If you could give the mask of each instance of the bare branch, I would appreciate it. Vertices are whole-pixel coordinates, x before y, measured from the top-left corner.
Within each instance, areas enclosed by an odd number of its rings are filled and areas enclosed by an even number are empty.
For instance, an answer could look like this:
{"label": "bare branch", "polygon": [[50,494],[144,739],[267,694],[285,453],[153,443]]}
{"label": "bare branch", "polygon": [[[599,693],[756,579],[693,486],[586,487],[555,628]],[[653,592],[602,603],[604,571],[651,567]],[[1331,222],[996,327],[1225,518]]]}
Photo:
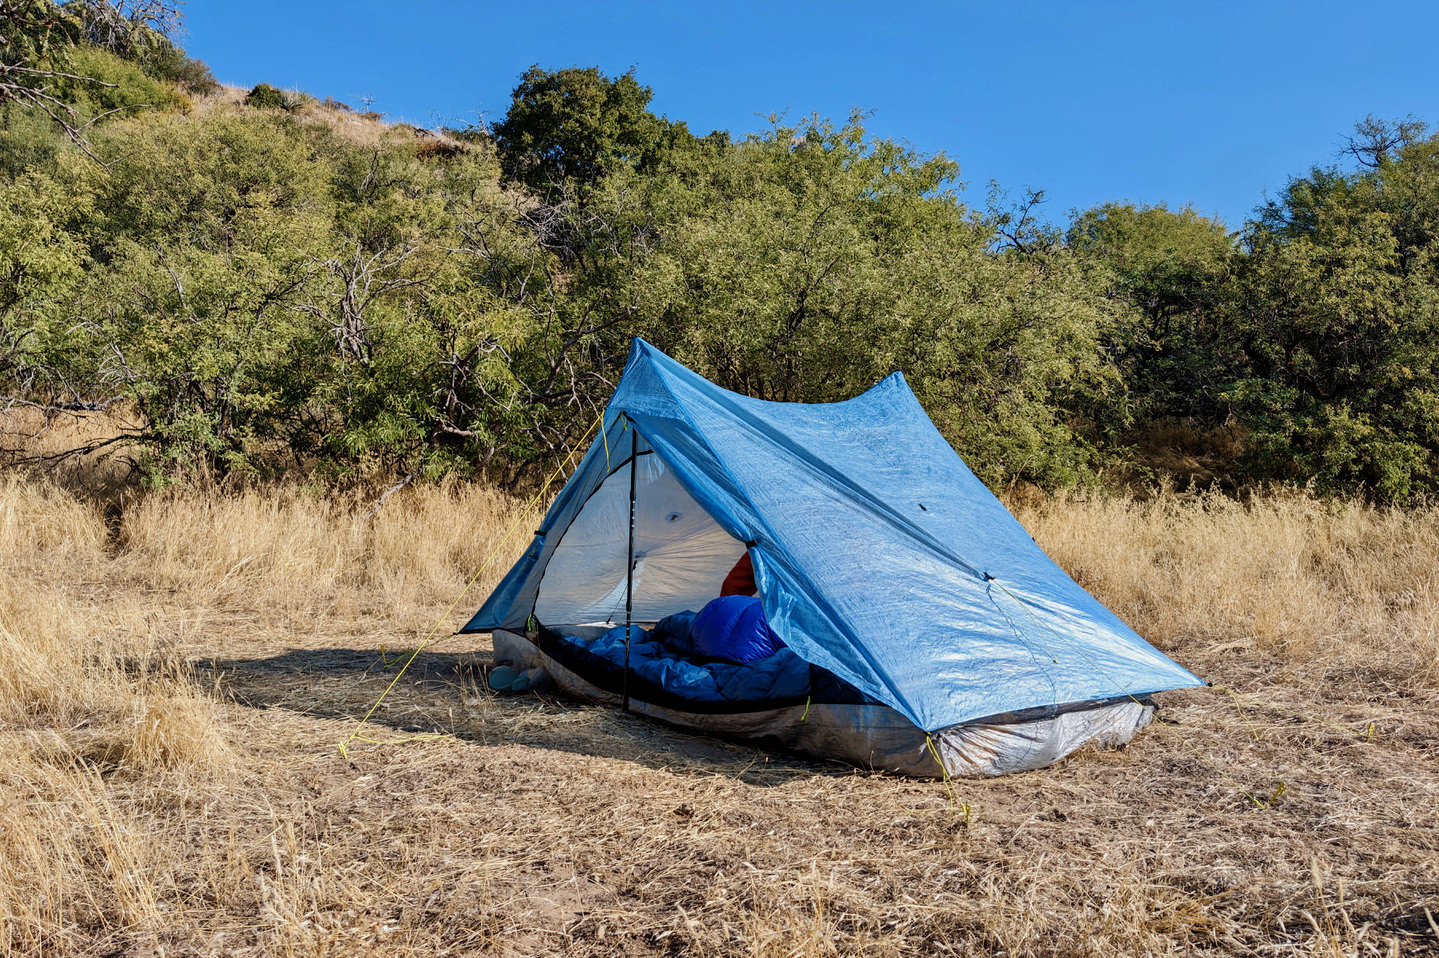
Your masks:
{"label": "bare branch", "polygon": [[393,494],[407,485],[416,477],[417,473],[412,472],[389,487],[383,492],[370,511],[361,518],[367,520],[377,515],[387,499]]}

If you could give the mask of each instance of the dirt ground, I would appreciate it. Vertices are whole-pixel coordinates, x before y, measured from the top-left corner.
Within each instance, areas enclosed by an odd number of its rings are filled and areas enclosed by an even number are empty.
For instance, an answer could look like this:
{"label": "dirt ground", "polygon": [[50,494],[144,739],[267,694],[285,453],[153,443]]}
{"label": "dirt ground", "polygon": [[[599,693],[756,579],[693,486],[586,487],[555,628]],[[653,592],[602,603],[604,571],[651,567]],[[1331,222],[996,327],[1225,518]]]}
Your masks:
{"label": "dirt ground", "polygon": [[[883,776],[694,736],[611,710],[548,697],[497,698],[483,687],[489,646],[470,637],[445,638],[419,656],[343,758],[335,748],[395,676],[405,636],[387,648],[346,635],[291,636],[287,647],[247,645],[238,624],[207,633],[214,647],[192,650],[200,674],[228,702],[223,717],[251,756],[236,794],[265,807],[207,809],[196,838],[236,828],[235,847],[248,847],[260,891],[258,926],[246,908],[205,931],[219,951],[301,946],[304,953],[761,954],[1439,954],[1439,713],[1429,699],[1316,669],[1302,685],[1270,682],[1262,664],[1243,657],[1211,682],[1244,691],[1199,690],[1161,695],[1163,720],[1118,752],[1085,751],[1049,769],[996,780],[937,782]],[[173,939],[182,951],[199,943],[188,932]]]}

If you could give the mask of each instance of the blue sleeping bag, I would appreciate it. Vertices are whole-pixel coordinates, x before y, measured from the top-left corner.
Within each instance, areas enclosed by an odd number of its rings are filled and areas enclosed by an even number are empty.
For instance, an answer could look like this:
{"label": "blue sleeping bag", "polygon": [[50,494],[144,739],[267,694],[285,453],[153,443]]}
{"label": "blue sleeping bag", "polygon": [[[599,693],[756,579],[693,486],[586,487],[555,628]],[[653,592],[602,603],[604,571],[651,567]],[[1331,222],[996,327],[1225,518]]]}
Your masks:
{"label": "blue sleeping bag", "polygon": [[712,600],[696,615],[691,626],[692,654],[701,657],[717,659],[741,664],[767,658],[784,645],[767,624],[759,598],[740,595],[728,595]]}
{"label": "blue sleeping bag", "polygon": [[[636,625],[631,627],[629,664],[634,673],[680,697],[696,701],[757,701],[798,698],[810,694],[810,666],[770,633],[772,645],[769,655],[741,662],[712,660],[715,656],[699,651],[693,643],[704,631],[695,627],[714,601],[698,614],[691,612],[678,613],[660,621],[651,633]],[[763,640],[754,628],[753,613],[741,614],[731,608],[713,616],[714,621],[705,627],[712,641],[718,638],[718,647],[734,652],[752,654],[763,647]],[[625,661],[625,628],[619,625],[593,640],[564,635],[563,641],[621,667]],[[717,634],[728,623],[744,642],[730,642]],[[758,600],[747,597],[732,597],[759,605]],[[712,661],[695,661],[694,656]]]}

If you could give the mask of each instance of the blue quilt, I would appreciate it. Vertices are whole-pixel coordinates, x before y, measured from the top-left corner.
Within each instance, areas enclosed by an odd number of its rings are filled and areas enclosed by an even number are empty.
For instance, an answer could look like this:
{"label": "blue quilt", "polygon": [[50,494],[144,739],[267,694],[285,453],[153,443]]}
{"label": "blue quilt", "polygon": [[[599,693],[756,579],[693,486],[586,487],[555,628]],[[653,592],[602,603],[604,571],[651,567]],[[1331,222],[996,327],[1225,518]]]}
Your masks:
{"label": "blue quilt", "polygon": [[[787,648],[781,648],[768,657],[741,664],[693,659],[689,642],[689,625],[695,613],[681,613],[662,620],[652,632],[631,625],[630,668],[634,673],[684,698],[696,701],[749,701],[803,697],[810,693],[810,665]],[[625,660],[624,626],[617,626],[593,640],[564,635],[564,641],[623,667]]]}

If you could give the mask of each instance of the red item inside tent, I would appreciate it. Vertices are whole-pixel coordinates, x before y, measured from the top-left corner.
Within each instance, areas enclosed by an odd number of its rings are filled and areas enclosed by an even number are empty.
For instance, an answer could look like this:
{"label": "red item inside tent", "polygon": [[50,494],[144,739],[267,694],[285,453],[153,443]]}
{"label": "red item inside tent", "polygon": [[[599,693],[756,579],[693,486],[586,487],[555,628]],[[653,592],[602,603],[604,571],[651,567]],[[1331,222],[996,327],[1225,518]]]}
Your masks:
{"label": "red item inside tent", "polygon": [[721,596],[737,595],[752,596],[757,595],[757,588],[751,558],[747,551],[728,573],[723,581],[720,592]]}

